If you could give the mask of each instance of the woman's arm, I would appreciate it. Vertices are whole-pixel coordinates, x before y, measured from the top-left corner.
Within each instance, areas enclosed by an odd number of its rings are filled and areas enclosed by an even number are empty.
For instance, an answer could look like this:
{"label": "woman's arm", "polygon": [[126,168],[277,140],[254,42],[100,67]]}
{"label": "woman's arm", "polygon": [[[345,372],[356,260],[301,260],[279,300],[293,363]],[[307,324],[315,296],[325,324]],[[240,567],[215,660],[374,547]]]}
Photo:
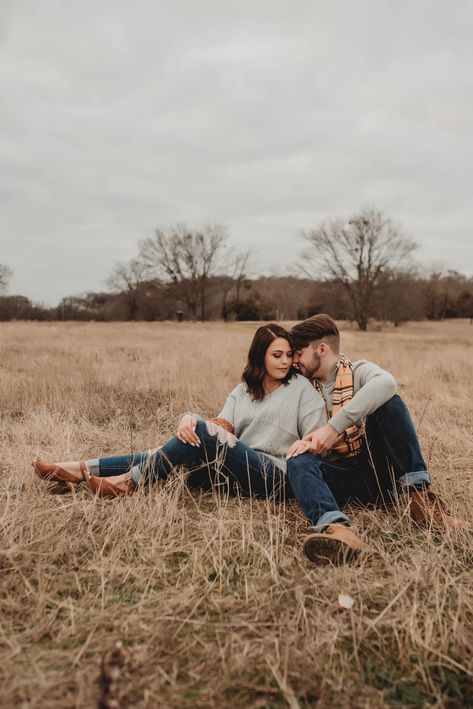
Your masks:
{"label": "woman's arm", "polygon": [[299,403],[298,412],[298,432],[300,439],[294,442],[287,452],[287,458],[289,458],[307,452],[309,448],[309,443],[304,438],[310,433],[324,426],[326,421],[325,404],[323,398],[310,383],[308,387],[304,387]]}
{"label": "woman's arm", "polygon": [[[188,412],[181,417],[176,434],[176,436],[181,442],[193,445],[200,445],[200,440],[195,432],[197,420],[204,420],[199,416]],[[234,417],[236,402],[235,389],[227,398],[223,408],[216,418],[210,419],[210,421],[223,428],[232,434],[234,430]]]}
{"label": "woman's arm", "polygon": [[304,388],[301,394],[298,410],[298,432],[301,439],[311,432],[321,427],[326,424],[325,404],[323,398],[315,388],[308,381],[308,386]]}
{"label": "woman's arm", "polygon": [[232,391],[227,398],[225,403],[222,409],[216,418],[212,419],[213,422],[221,426],[233,434],[235,425],[236,396],[237,388]]}

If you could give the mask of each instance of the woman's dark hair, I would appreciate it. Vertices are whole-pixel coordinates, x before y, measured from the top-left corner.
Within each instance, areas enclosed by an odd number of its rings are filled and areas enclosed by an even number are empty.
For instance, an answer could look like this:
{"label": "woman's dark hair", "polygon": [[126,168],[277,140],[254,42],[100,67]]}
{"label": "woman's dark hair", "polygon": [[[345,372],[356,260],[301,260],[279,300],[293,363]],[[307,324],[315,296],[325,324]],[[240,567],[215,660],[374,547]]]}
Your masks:
{"label": "woman's dark hair", "polygon": [[[264,397],[263,380],[266,372],[264,362],[267,349],[274,340],[279,337],[283,338],[288,341],[292,350],[294,348],[293,339],[289,332],[280,326],[274,323],[270,323],[257,329],[249,349],[247,363],[242,375],[242,381],[246,384],[247,390],[254,401],[261,401]],[[292,366],[281,383],[287,384],[293,375],[296,373]]]}

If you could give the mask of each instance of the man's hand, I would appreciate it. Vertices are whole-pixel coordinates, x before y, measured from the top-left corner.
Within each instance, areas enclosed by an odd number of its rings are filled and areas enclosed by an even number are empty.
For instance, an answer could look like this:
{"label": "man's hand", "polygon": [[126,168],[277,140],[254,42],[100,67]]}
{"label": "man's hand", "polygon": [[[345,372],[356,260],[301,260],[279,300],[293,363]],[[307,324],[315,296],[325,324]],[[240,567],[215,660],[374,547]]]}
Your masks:
{"label": "man's hand", "polygon": [[328,423],[320,428],[306,435],[303,440],[308,446],[307,450],[313,454],[317,454],[320,455],[331,449],[335,443],[339,435],[335,429]]}
{"label": "man's hand", "polygon": [[200,440],[195,432],[196,426],[196,419],[189,414],[185,414],[181,419],[179,423],[177,431],[176,436],[181,442],[195,446],[200,446]]}

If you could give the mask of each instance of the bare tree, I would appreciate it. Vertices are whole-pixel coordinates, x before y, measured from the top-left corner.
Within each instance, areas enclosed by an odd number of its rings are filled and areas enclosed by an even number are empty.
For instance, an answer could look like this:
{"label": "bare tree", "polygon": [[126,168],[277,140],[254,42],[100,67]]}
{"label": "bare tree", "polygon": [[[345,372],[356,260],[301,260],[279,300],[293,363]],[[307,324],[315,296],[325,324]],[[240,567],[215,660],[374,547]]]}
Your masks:
{"label": "bare tree", "polygon": [[222,278],[221,291],[223,300],[222,309],[222,316],[225,321],[227,318],[228,296],[232,289],[235,288],[235,298],[234,303],[238,304],[240,300],[242,286],[248,277],[248,263],[253,251],[252,246],[244,251],[235,251],[232,249],[229,253],[227,259],[227,263],[225,267],[226,275]]}
{"label": "bare tree", "polygon": [[12,275],[11,269],[5,265],[0,264],[0,292],[5,292],[7,289],[9,281]]}
{"label": "bare tree", "polygon": [[315,266],[319,276],[330,279],[335,279],[346,292],[351,302],[354,316],[361,330],[366,330],[374,293],[381,282],[384,272],[389,269],[395,270],[403,265],[407,258],[417,246],[411,239],[402,235],[398,226],[380,211],[367,206],[347,221],[338,219],[327,224],[322,224],[303,235],[311,247],[303,252],[304,260],[303,268],[307,272],[311,270],[310,265]]}
{"label": "bare tree", "polygon": [[235,283],[236,297],[236,302],[240,301],[241,288],[248,276],[247,272],[249,259],[253,254],[253,250],[251,246],[245,251],[237,253],[234,260],[232,277]]}
{"label": "bare tree", "polygon": [[385,270],[384,274],[377,290],[373,305],[373,312],[376,318],[383,320],[389,320],[396,326],[410,320],[422,320],[425,315],[425,285],[420,279],[416,268],[407,268],[394,271],[389,269]]}
{"label": "bare tree", "polygon": [[429,273],[425,285],[425,311],[426,317],[430,320],[442,320],[446,317],[457,317],[457,301],[463,289],[468,288],[469,283],[467,278],[459,272],[450,269],[445,271],[441,270],[434,270]]}
{"label": "bare tree", "polygon": [[128,263],[117,263],[107,281],[107,285],[114,291],[123,294],[128,308],[128,315],[130,319],[135,320],[139,308],[140,294],[143,285],[147,279],[148,270],[146,265],[138,260],[133,260]]}
{"label": "bare tree", "polygon": [[210,280],[222,266],[227,237],[226,227],[213,224],[206,225],[203,229],[190,229],[184,224],[178,224],[165,231],[158,228],[153,237],[145,238],[140,244],[140,261],[145,264],[150,271],[174,286],[177,299],[185,302],[194,318],[206,319],[206,298]]}
{"label": "bare tree", "polygon": [[469,290],[465,290],[460,293],[457,301],[458,311],[459,317],[466,317],[470,319],[470,324],[473,324],[473,291]]}

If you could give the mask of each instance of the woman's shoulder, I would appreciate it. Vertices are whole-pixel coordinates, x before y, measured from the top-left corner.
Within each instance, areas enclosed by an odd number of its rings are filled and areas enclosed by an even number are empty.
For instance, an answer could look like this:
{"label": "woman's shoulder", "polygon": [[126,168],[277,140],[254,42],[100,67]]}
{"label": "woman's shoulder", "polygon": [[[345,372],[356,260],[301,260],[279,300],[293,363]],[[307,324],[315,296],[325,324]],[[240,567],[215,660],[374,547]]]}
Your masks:
{"label": "woman's shoulder", "polygon": [[302,392],[306,390],[310,390],[315,391],[315,390],[309,379],[304,376],[300,374],[295,374],[289,381],[288,385],[296,391]]}
{"label": "woman's shoulder", "polygon": [[247,394],[247,390],[246,386],[242,383],[240,383],[230,392],[229,396],[232,396],[238,399],[239,399],[243,397]]}

